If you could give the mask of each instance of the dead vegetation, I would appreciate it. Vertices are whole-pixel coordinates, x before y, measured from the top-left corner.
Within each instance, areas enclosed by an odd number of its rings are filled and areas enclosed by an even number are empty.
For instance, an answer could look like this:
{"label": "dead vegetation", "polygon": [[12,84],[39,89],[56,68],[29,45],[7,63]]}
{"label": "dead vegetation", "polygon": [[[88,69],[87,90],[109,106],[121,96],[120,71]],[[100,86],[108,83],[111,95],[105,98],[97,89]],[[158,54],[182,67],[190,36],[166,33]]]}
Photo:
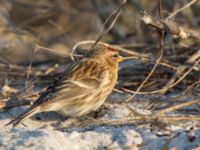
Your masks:
{"label": "dead vegetation", "polygon": [[[1,23],[0,54],[1,93],[0,109],[9,112],[9,108],[18,107],[24,105],[30,105],[37,97],[42,88],[51,82],[55,78],[58,73],[63,71],[66,67],[81,57],[85,49],[88,49],[101,42],[105,44],[109,43],[118,48],[125,59],[121,66],[119,73],[119,81],[115,91],[119,94],[126,95],[120,101],[110,102],[110,105],[125,105],[130,111],[130,117],[112,120],[96,119],[72,124],[77,127],[101,125],[115,125],[134,124],[138,122],[148,123],[155,127],[162,128],[178,122],[183,126],[185,120],[200,123],[200,91],[199,87],[200,83],[200,20],[199,15],[200,2],[196,0],[190,1],[172,1],[162,0],[145,2],[141,1],[136,2],[131,0],[116,3],[113,1],[102,0],[86,1],[80,4],[75,1],[43,1],[38,2],[21,0],[17,1],[7,0],[9,1],[1,1],[0,16]],[[137,100],[140,95],[147,95],[149,107],[143,107],[143,109],[148,109],[152,113],[143,115],[130,106],[133,102],[137,103]],[[167,96],[167,100],[162,98]]]}

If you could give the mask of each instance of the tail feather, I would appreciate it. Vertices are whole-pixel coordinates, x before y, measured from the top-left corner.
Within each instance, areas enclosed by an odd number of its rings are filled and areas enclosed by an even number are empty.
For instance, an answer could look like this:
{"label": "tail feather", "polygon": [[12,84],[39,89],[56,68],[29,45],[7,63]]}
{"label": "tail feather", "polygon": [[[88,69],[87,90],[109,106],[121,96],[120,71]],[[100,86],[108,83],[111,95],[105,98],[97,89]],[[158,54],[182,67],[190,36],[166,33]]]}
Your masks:
{"label": "tail feather", "polygon": [[36,106],[35,108],[31,108],[29,109],[25,112],[20,115],[12,120],[5,125],[7,126],[11,124],[13,124],[13,127],[17,126],[19,124],[28,117],[33,115],[33,114],[37,112],[38,108]]}

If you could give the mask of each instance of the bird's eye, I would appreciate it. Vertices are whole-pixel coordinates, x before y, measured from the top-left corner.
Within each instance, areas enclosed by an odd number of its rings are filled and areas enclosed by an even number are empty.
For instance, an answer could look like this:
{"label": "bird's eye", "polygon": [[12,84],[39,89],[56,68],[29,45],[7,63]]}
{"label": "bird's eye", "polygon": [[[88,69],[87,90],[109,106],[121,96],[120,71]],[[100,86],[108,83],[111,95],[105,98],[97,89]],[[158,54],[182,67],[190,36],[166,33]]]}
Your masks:
{"label": "bird's eye", "polygon": [[120,56],[118,54],[114,54],[113,56],[114,58],[118,58]]}

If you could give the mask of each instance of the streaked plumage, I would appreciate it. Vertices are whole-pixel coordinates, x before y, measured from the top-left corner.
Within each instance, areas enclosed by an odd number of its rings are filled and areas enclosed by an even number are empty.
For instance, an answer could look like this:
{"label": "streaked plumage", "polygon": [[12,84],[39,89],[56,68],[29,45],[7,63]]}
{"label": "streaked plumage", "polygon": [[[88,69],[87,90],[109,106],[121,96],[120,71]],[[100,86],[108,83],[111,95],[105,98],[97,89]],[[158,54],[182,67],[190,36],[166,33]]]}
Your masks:
{"label": "streaked plumage", "polygon": [[28,117],[33,115],[36,113],[46,111],[56,111],[64,116],[75,117],[81,116],[89,113],[92,111],[96,111],[105,101],[107,97],[112,91],[114,87],[117,80],[118,65],[120,58],[118,51],[109,46],[98,45],[92,50],[87,53],[86,57],[76,64],[75,64],[63,73],[62,73],[60,77],[47,88],[27,111],[7,124],[12,124],[13,122],[14,126],[18,124],[23,120]]}

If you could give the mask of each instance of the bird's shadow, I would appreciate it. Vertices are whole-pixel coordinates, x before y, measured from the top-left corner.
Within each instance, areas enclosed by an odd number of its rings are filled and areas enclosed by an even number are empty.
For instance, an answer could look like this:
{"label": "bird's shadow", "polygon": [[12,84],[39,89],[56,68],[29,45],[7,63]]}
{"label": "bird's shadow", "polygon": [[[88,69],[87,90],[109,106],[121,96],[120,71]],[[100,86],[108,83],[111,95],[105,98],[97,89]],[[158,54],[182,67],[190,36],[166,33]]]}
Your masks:
{"label": "bird's shadow", "polygon": [[57,121],[62,120],[67,118],[65,117],[64,117],[61,115],[55,112],[51,111],[49,112],[44,112],[38,113],[32,116],[31,119],[35,121],[40,121],[44,122],[51,121]]}
{"label": "bird's shadow", "polygon": [[[67,128],[69,128],[75,124],[71,124],[72,119],[73,120],[76,120],[75,123],[76,126],[76,123],[87,122],[87,120],[97,119],[100,118],[105,115],[108,108],[106,108],[103,106],[97,111],[95,111],[88,114],[84,116],[81,116],[77,118],[65,117],[55,112],[51,111],[45,112],[41,112],[37,113],[32,116],[28,118],[31,122],[32,121],[39,123],[38,126],[41,122],[41,125],[44,125],[46,122],[46,125],[51,125],[52,127],[59,128],[64,126],[65,124]],[[27,110],[28,109],[23,106],[21,107],[17,107],[10,109],[7,110],[0,113],[0,120],[14,119]],[[30,125],[26,124],[24,125],[28,126]]]}

